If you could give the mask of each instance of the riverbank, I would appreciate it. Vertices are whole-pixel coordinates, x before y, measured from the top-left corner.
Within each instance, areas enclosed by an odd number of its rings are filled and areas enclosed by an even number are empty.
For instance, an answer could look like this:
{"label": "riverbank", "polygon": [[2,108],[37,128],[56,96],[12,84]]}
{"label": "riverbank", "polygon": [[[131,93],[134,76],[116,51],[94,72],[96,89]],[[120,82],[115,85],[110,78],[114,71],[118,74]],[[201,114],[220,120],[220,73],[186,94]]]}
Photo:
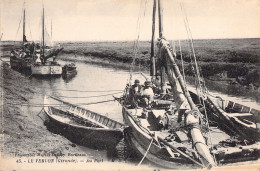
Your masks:
{"label": "riverbank", "polygon": [[30,80],[24,76],[17,72],[9,68],[8,64],[2,64],[1,69],[2,76],[0,79],[1,80],[2,96],[3,109],[1,114],[2,122],[1,133],[2,131],[1,143],[2,147],[1,151],[1,155],[7,158],[10,157],[14,157],[18,154],[28,154],[26,153],[41,154],[50,153],[58,156],[61,154],[69,152],[73,153],[80,153],[82,149],[73,144],[69,141],[56,134],[53,134],[47,130],[41,118],[37,116],[41,110],[41,108],[36,108],[33,111],[28,109],[30,107],[18,105],[21,104],[28,104],[33,103],[30,101],[37,92],[37,89],[30,84]]}
{"label": "riverbank", "polygon": [[[238,84],[252,91],[260,91],[260,50],[258,46],[260,39],[234,39],[226,40],[195,40],[194,42],[197,59],[203,77],[213,81],[220,81],[225,84]],[[93,57],[100,61],[104,61],[121,65],[130,66],[133,60],[134,55],[133,52],[133,42],[65,42],[61,43],[64,48],[62,53],[76,57],[79,56]],[[139,48],[135,60],[135,65],[149,70],[150,48],[150,42],[144,41],[139,43]],[[186,49],[189,49],[187,42],[183,42],[182,52],[184,64],[185,74],[189,76],[194,74],[190,62],[190,52]],[[177,64],[181,67],[179,48],[176,44]]]}

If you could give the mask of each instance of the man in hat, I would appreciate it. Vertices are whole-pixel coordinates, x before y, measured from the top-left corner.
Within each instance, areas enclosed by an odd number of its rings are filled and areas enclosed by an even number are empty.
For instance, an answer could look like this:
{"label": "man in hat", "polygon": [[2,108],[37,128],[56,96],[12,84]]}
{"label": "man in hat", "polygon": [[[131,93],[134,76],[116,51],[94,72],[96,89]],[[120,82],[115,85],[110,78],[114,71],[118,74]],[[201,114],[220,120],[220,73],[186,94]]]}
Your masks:
{"label": "man in hat", "polygon": [[137,78],[134,83],[134,85],[132,85],[129,91],[129,101],[132,107],[136,107],[137,106],[137,102],[140,95],[140,93],[142,86],[141,87],[140,82]]}
{"label": "man in hat", "polygon": [[145,104],[145,107],[148,107],[153,100],[154,98],[154,93],[152,88],[152,84],[151,81],[145,81],[144,86],[141,90],[141,101],[144,106]]}

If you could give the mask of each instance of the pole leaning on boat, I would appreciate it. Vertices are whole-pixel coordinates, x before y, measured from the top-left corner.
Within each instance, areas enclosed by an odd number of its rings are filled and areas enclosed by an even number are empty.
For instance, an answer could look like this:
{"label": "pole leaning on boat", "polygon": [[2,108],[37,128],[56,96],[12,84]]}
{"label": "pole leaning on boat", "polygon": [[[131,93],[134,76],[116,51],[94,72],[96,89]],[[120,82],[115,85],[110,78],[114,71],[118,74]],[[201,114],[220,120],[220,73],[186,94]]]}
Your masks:
{"label": "pole leaning on boat", "polygon": [[[186,117],[186,122],[185,120],[186,125],[189,129],[193,143],[193,145],[196,149],[197,153],[200,155],[200,159],[203,164],[208,168],[216,166],[216,164],[209,150],[207,145],[206,145],[204,137],[202,135],[199,125],[199,119],[200,113],[198,109],[194,103],[187,89],[182,76],[171,52],[169,49],[169,44],[163,36],[162,17],[162,3],[158,0],[159,22],[159,33],[160,39],[159,46],[161,65],[161,72],[162,80],[161,78],[162,93],[164,93],[165,83],[165,72],[166,72],[173,91],[173,97],[177,107],[180,116],[185,113]],[[170,66],[167,64],[171,64]]]}

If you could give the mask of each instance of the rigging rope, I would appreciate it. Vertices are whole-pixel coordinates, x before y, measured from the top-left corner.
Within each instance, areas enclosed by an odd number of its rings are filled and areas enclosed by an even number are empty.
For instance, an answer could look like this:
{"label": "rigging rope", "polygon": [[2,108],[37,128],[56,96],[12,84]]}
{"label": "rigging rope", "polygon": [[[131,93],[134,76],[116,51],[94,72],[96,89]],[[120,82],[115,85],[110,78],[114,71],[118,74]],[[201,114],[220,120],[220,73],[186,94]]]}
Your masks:
{"label": "rigging rope", "polygon": [[91,96],[86,96],[88,97],[84,96],[79,97],[77,96],[73,97],[69,96],[58,96],[56,97],[67,98],[87,98],[100,97],[113,95],[117,94],[121,94],[124,92],[122,91],[120,92],[114,93],[101,95]]}
{"label": "rigging rope", "polygon": [[139,163],[138,165],[139,167],[147,155],[148,154],[148,150],[149,151],[153,141],[153,138],[152,138],[150,143],[143,157]]}
{"label": "rigging rope", "polygon": [[15,39],[16,41],[18,33],[18,32],[20,28],[20,26],[22,19],[22,15],[20,19],[20,20],[16,34]]}
{"label": "rigging rope", "polygon": [[181,41],[179,40],[180,56],[181,56],[182,67],[183,77],[185,86],[186,88],[186,80],[185,76],[184,67],[183,59],[181,45]]}
{"label": "rigging rope", "polygon": [[66,89],[51,89],[54,90],[64,91],[75,92],[115,92],[113,91],[120,92],[118,91],[122,92],[122,90],[95,90],[91,91],[93,90],[89,91],[79,90],[75,90],[71,89],[73,90],[68,89],[64,90]]}
{"label": "rigging rope", "polygon": [[[4,103],[8,105],[12,105],[14,106],[16,105],[21,106],[36,107],[41,107],[50,106],[54,107],[67,106],[66,104],[39,104],[33,103],[35,104],[31,103],[32,104],[28,103]],[[99,102],[84,103],[74,103],[73,105],[81,106],[88,105],[97,104],[109,102],[114,101],[114,99],[110,99],[112,100],[98,101]]]}
{"label": "rigging rope", "polygon": [[138,50],[138,46],[140,34],[140,30],[142,23],[143,25],[143,20],[145,16],[146,12],[146,10],[147,0],[146,0],[144,6],[144,10],[143,17],[141,14],[142,0],[140,4],[140,9],[138,18],[137,23],[137,38],[134,42],[134,57],[131,65],[130,72],[129,80],[129,84],[131,84],[133,71],[136,58]]}
{"label": "rigging rope", "polygon": [[[192,34],[189,25],[189,23],[185,9],[182,4],[180,1],[180,3],[181,9],[185,17],[184,20],[185,25],[188,37],[190,40],[190,44],[193,56],[196,71],[195,76],[196,74],[198,83],[194,83],[196,84],[196,90],[199,97],[200,102],[202,103],[205,110],[206,124],[207,128],[208,126],[210,141],[211,147],[213,148],[212,138],[211,136],[211,132],[209,127],[209,123],[206,109],[204,100],[204,96],[202,99],[203,90],[201,89],[203,89],[201,85],[202,77],[201,78],[200,73],[196,58],[194,47]],[[216,163],[216,159],[214,154],[213,153],[213,157]],[[199,85],[199,89],[200,93],[198,93],[198,87]],[[206,88],[205,83],[205,81],[203,87],[204,85]],[[196,79],[195,80],[196,82]]]}

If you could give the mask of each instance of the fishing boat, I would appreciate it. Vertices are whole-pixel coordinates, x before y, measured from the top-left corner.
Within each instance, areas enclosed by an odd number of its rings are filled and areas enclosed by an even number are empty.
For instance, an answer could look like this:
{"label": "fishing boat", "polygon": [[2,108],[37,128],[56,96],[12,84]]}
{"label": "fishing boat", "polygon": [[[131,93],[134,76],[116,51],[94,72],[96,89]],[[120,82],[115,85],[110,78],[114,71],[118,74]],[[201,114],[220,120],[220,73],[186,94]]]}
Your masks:
{"label": "fishing boat", "polygon": [[35,46],[36,45],[32,42],[33,43],[28,42],[25,34],[26,24],[26,12],[24,7],[23,14],[23,38],[22,47],[17,49],[12,49],[11,51],[10,62],[11,68],[19,71],[30,72],[31,63],[32,64],[33,64],[35,60],[34,50]]}
{"label": "fishing boat", "polygon": [[65,136],[72,141],[78,144],[100,149],[101,148],[113,149],[123,137],[123,133],[124,125],[105,116],[80,107],[52,96],[44,96],[44,110],[47,116],[47,126],[53,131],[61,134]]}
{"label": "fishing boat", "polygon": [[42,45],[40,51],[36,52],[37,59],[36,60],[34,64],[30,66],[31,68],[31,75],[36,76],[61,76],[62,72],[62,66],[55,61],[57,56],[59,53],[63,48],[61,47],[54,48],[54,47],[51,48],[45,45],[45,26],[44,13],[44,9],[43,7],[42,22]]}
{"label": "fishing boat", "polygon": [[[194,63],[196,70],[196,75],[199,91],[196,93],[191,92],[188,88],[185,80],[176,63],[176,56],[163,34],[162,17],[162,5],[160,0],[154,0],[153,11],[153,18],[150,66],[150,73],[151,79],[147,78],[145,84],[145,88],[133,95],[132,78],[132,72],[130,72],[130,79],[126,86],[124,93],[120,98],[116,98],[122,106],[122,111],[124,123],[129,126],[125,131],[129,144],[142,158],[139,164],[145,159],[161,167],[175,169],[200,168],[210,168],[219,166],[225,163],[236,162],[240,162],[250,160],[258,160],[260,152],[259,142],[249,136],[245,137],[240,134],[244,130],[239,126],[250,127],[255,127],[257,120],[254,120],[252,116],[259,116],[259,113],[252,109],[247,109],[243,106],[244,112],[251,112],[252,115],[242,113],[242,109],[238,112],[233,105],[232,110],[239,113],[227,113],[227,106],[217,104],[213,99],[208,97],[196,63]],[[159,36],[157,44],[159,51],[155,57],[155,17],[157,9],[158,4]],[[153,92],[159,91],[157,94],[145,94],[146,89],[153,89]],[[223,124],[225,128],[218,126]],[[169,81],[170,88],[166,81]],[[159,80],[159,87],[156,85]],[[250,134],[256,133],[255,130]],[[243,117],[252,117],[251,119]]]}
{"label": "fishing boat", "polygon": [[75,76],[77,73],[76,67],[74,63],[70,63],[72,64],[67,64],[62,67],[62,78],[65,79],[69,79]]}
{"label": "fishing boat", "polygon": [[209,111],[210,111],[208,116],[211,121],[218,121],[220,127],[221,127],[230,133],[230,135],[238,136],[242,139],[257,141],[260,141],[260,111],[254,108],[239,104],[229,100],[225,100],[220,97],[208,96],[207,100],[205,100],[205,102]]}

